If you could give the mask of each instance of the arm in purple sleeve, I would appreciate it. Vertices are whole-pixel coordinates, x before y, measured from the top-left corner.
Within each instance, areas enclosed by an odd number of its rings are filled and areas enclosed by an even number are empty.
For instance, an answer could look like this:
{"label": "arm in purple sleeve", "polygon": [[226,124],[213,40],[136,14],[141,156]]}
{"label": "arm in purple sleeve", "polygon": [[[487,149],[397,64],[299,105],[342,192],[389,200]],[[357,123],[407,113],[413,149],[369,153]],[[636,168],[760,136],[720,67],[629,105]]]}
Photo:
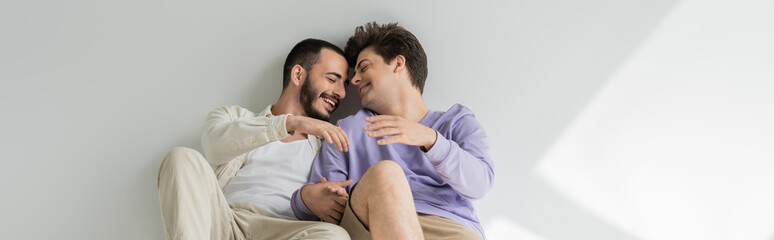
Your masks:
{"label": "arm in purple sleeve", "polygon": [[304,203],[302,199],[300,194],[301,188],[297,190],[292,194],[291,203],[291,208],[295,217],[300,220],[319,221],[319,220],[308,208]]}
{"label": "arm in purple sleeve", "polygon": [[493,163],[489,156],[489,144],[488,139],[482,127],[475,119],[472,115],[466,115],[457,120],[452,126],[452,139],[448,139],[441,134],[437,132],[437,140],[433,147],[424,154],[435,167],[442,179],[448,183],[459,195],[466,199],[478,199],[483,197],[491,190],[494,180],[494,170]]}
{"label": "arm in purple sleeve", "polygon": [[[338,151],[335,145],[324,142],[313,162],[310,175],[309,181],[306,185],[314,184],[319,182],[320,177],[324,177],[329,181],[340,181],[347,180],[347,172],[344,153]],[[291,199],[291,208],[296,218],[300,220],[318,220],[320,219],[311,212],[302,199],[301,192],[302,187],[294,192]]]}

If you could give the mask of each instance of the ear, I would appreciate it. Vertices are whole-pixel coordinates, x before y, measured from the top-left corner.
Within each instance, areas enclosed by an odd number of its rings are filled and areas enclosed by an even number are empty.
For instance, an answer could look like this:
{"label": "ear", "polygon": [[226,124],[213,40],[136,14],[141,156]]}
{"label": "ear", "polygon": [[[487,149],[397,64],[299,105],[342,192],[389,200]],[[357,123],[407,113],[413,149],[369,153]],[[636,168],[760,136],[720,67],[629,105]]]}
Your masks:
{"label": "ear", "polygon": [[297,64],[292,67],[290,75],[290,83],[294,85],[295,86],[300,86],[303,84],[303,80],[307,77],[305,77],[307,73],[305,69],[301,66]]}
{"label": "ear", "polygon": [[398,55],[394,58],[393,63],[395,64],[394,73],[399,73],[406,70],[406,60],[404,56],[402,55]]}

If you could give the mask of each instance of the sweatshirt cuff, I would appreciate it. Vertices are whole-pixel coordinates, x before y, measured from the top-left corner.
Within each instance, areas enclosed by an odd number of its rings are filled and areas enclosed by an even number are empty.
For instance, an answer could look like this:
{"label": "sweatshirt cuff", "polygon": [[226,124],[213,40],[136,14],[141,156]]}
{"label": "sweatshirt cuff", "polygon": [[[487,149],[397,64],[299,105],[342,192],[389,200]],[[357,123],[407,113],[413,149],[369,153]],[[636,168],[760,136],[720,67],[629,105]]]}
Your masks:
{"label": "sweatshirt cuff", "polygon": [[300,194],[302,187],[297,190],[292,194],[291,203],[291,207],[294,215],[297,219],[302,220],[319,220],[308,208],[305,204]]}
{"label": "sweatshirt cuff", "polygon": [[435,167],[443,163],[448,157],[450,153],[451,149],[451,141],[447,139],[442,135],[436,131],[437,136],[436,141],[432,148],[423,153],[430,161]]}
{"label": "sweatshirt cuff", "polygon": [[270,118],[269,127],[269,138],[273,141],[280,140],[290,136],[287,130],[286,126],[287,114],[282,114],[284,115],[280,115]]}

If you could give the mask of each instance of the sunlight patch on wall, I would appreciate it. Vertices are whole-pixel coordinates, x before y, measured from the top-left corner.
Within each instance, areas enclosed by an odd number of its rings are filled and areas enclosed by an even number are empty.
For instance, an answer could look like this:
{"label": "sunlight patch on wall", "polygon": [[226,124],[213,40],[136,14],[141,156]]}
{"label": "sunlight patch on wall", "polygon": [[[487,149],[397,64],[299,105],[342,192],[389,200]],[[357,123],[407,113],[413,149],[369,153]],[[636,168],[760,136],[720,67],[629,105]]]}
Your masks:
{"label": "sunlight patch on wall", "polygon": [[537,166],[538,173],[552,185],[596,214],[634,236],[645,239],[768,239],[774,229],[774,168],[774,51],[774,1],[688,1],[681,2],[600,91],[549,150]]}
{"label": "sunlight patch on wall", "polygon": [[488,240],[509,240],[513,239],[526,240],[542,240],[544,239],[526,229],[522,227],[518,224],[505,217],[499,216],[495,217],[486,224],[485,231]]}

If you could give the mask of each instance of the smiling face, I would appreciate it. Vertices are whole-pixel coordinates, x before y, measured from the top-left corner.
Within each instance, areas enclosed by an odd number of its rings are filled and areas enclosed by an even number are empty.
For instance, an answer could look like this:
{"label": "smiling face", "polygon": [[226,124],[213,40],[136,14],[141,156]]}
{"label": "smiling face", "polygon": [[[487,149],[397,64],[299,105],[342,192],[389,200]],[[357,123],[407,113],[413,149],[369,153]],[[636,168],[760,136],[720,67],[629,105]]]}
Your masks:
{"label": "smiling face", "polygon": [[379,112],[386,107],[392,99],[398,95],[398,85],[395,79],[397,75],[394,70],[395,68],[394,64],[386,63],[382,57],[375,52],[374,47],[367,47],[360,52],[357,59],[355,67],[355,74],[352,79],[352,83],[358,87],[358,91],[361,98],[361,105],[366,108]]}
{"label": "smiling face", "polygon": [[306,73],[306,77],[302,83],[301,90],[299,97],[300,102],[307,116],[326,121],[330,120],[330,115],[337,107],[340,101],[345,97],[346,93],[345,89],[347,82],[347,72],[348,68],[347,63],[343,56],[327,48],[321,49],[318,61]]}

